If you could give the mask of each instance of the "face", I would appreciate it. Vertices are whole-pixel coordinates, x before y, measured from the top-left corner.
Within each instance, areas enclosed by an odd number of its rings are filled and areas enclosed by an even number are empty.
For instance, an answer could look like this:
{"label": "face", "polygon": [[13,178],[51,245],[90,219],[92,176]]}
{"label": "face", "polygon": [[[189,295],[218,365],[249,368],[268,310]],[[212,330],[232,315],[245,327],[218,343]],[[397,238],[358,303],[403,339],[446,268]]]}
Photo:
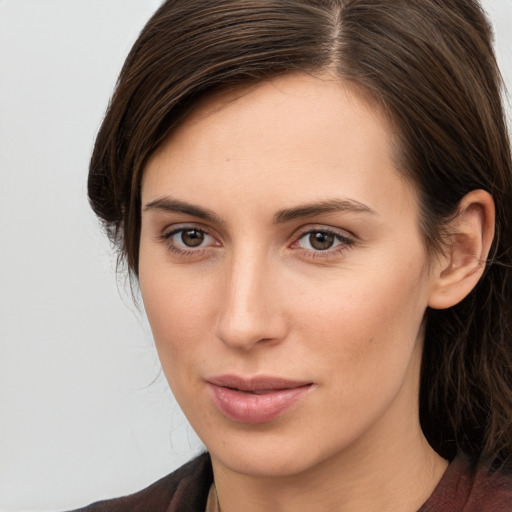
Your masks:
{"label": "face", "polygon": [[417,393],[422,344],[422,322],[431,286],[426,251],[418,226],[418,202],[414,190],[399,176],[393,157],[392,129],[383,114],[337,78],[290,75],[241,91],[225,93],[201,105],[147,163],[142,183],[142,220],[139,276],[142,295],[165,375],[178,402],[218,466],[253,475],[287,475],[306,471],[330,460],[349,457],[405,440],[417,426]]}

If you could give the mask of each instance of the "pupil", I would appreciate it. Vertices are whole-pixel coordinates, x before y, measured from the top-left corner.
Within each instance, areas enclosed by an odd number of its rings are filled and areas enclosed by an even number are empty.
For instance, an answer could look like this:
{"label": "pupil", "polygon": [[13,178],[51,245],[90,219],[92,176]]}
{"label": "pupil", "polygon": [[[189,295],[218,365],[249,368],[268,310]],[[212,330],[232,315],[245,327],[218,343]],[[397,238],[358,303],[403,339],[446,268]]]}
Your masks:
{"label": "pupil", "polygon": [[328,233],[316,232],[310,234],[309,239],[310,243],[312,247],[318,250],[324,250],[328,249],[333,246],[334,240],[334,235]]}
{"label": "pupil", "polygon": [[199,246],[204,240],[204,233],[198,230],[187,230],[183,231],[181,237],[183,242],[186,246],[193,247]]}

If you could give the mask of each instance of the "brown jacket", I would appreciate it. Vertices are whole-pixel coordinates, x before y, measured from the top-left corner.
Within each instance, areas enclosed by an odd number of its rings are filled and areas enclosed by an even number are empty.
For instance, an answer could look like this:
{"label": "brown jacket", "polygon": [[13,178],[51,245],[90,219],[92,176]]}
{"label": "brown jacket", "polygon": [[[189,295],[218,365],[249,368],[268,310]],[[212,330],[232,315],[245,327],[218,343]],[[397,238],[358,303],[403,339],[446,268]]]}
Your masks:
{"label": "brown jacket", "polygon": [[[126,497],[98,502],[73,512],[204,512],[210,487],[213,480],[210,458],[208,454],[202,454],[173,473],[159,480],[144,490]],[[417,512],[512,512],[512,477],[497,473],[489,474],[486,469],[473,466],[462,456],[452,462],[429,499]]]}
{"label": "brown jacket", "polygon": [[213,480],[211,464],[209,455],[205,453],[189,462],[174,472],[162,478],[143,490],[129,496],[98,502],[72,512],[204,512],[210,487]]}

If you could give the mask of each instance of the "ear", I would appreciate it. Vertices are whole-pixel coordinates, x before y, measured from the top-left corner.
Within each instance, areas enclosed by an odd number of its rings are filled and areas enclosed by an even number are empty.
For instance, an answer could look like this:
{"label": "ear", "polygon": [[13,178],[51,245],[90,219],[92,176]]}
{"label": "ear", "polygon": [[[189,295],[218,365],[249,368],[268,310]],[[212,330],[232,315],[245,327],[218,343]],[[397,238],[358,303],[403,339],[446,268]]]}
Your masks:
{"label": "ear", "polygon": [[474,190],[464,196],[459,204],[458,215],[448,226],[449,237],[446,248],[435,266],[429,300],[429,307],[436,309],[443,309],[448,308],[460,302],[469,294],[483,274],[494,234],[495,212],[494,203],[490,194],[482,190]]}

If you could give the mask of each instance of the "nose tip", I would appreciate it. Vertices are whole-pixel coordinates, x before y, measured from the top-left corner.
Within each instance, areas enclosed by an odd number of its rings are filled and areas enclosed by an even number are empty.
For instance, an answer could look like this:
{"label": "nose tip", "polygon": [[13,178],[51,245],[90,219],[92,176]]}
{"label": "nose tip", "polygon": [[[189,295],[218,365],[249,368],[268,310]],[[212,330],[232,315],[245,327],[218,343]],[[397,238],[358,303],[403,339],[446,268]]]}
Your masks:
{"label": "nose tip", "polygon": [[233,349],[245,351],[249,350],[257,344],[277,342],[285,337],[286,327],[281,310],[280,301],[275,288],[272,284],[270,272],[253,268],[249,271],[239,272],[230,279],[224,295],[220,300],[219,311],[216,328],[216,336],[226,345]]}
{"label": "nose tip", "polygon": [[240,304],[236,305],[227,306],[220,317],[217,326],[217,336],[225,345],[233,349],[245,351],[249,350],[257,344],[277,342],[284,337],[284,329],[276,315],[269,311],[253,310],[245,309]]}

